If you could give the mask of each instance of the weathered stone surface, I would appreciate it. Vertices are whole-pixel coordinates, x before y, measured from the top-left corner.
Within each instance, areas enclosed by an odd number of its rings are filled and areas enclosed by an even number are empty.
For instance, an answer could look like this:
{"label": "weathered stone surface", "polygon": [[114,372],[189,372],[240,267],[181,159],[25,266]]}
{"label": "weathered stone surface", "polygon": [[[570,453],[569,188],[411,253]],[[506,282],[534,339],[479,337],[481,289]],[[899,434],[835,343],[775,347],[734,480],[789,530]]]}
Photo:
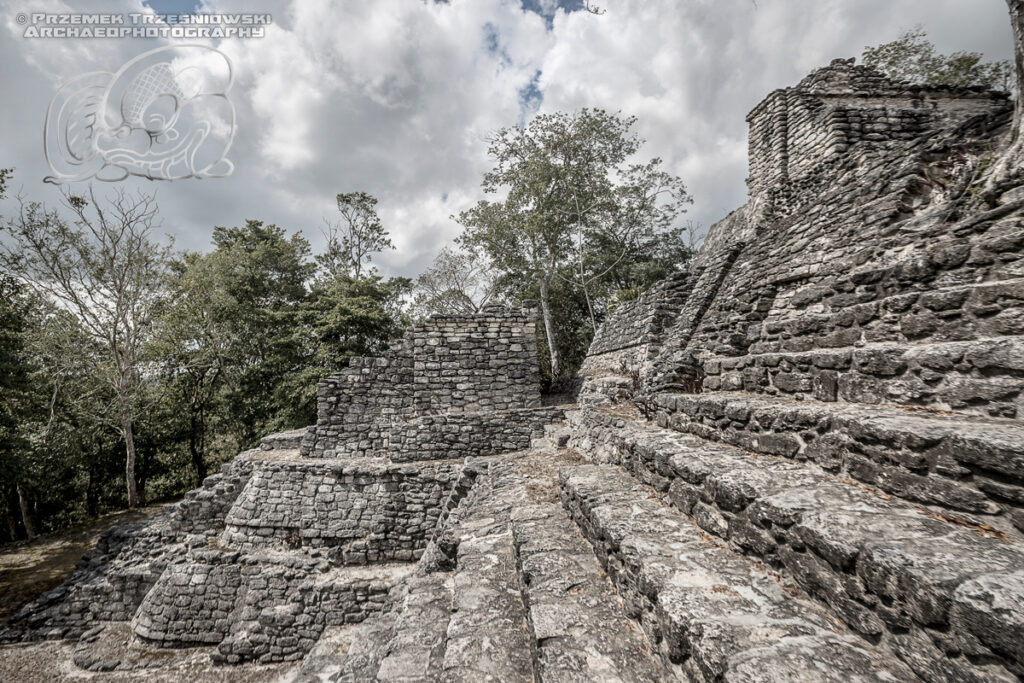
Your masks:
{"label": "weathered stone surface", "polygon": [[748,680],[754,670],[761,672],[762,680],[786,680],[789,672],[825,671],[826,680],[913,680],[913,674],[887,654],[876,650],[857,637],[840,632],[827,614],[796,589],[785,586],[773,575],[700,534],[683,515],[661,505],[650,492],[618,468],[604,465],[562,469],[560,473],[560,491],[567,510],[593,544],[632,613],[643,615],[644,628],[655,641],[667,665],[696,673],[704,680]]}
{"label": "weathered stone surface", "polygon": [[[347,369],[319,383],[316,426],[266,437],[156,520],[106,534],[69,582],[26,608],[0,639],[83,636],[74,660],[89,670],[126,670],[138,664],[108,643],[129,640],[143,648],[205,646],[219,663],[305,661],[296,680],[790,681],[1008,681],[1022,676],[1024,453],[1024,232],[1020,202],[983,208],[968,186],[1011,117],[1007,96],[977,88],[934,88],[894,82],[877,72],[839,59],[792,87],[774,92],[750,113],[750,202],[715,225],[689,267],[618,307],[596,335],[583,369],[581,405],[611,405],[617,416],[590,411],[573,414],[570,431],[549,425],[563,410],[540,405],[533,311],[492,306],[479,316],[436,317],[416,326],[381,358],[354,358]],[[629,400],[664,429],[626,419]],[[578,465],[579,457],[545,450],[570,445],[601,465]]]}
{"label": "weathered stone surface", "polygon": [[960,585],[953,598],[951,621],[960,630],[970,634],[988,648],[1014,660],[1020,668],[1024,668],[1024,572],[1020,571],[1018,564],[1017,570],[1001,574],[997,573],[980,576]]}
{"label": "weathered stone surface", "polygon": [[[1008,572],[1024,565],[1024,547],[1019,543],[986,536],[987,530],[950,523],[899,500],[878,495],[845,482],[815,467],[768,455],[757,456],[638,422],[631,422],[590,409],[569,413],[569,423],[574,433],[570,443],[595,461],[619,465],[647,484],[706,531],[728,541],[736,548],[781,568],[814,597],[820,599],[856,632],[886,641],[910,629],[934,638],[934,647],[954,654],[962,641],[971,643],[980,658],[1007,658],[1006,653],[971,633],[969,623],[988,623],[1005,617],[1004,632],[1013,632],[1017,616],[1010,612],[976,615],[968,622],[953,607],[961,588],[983,573]],[[1002,667],[959,661],[953,669],[981,679],[990,674],[1004,676],[1019,670],[1019,663],[1012,659]]]}
{"label": "weathered stone surface", "polygon": [[[890,407],[789,401],[737,393],[718,392],[701,394],[658,394],[653,399],[659,409],[657,420],[661,426],[738,446],[744,449],[801,460],[810,459],[837,473],[915,502],[939,506],[961,513],[985,514],[988,523],[1014,534],[1014,514],[1024,496],[1024,467],[1020,462],[1024,446],[1024,425],[1018,420],[904,411]],[[1000,480],[998,486],[990,483],[993,478]]]}
{"label": "weathered stone surface", "polygon": [[[494,306],[475,316],[434,316],[415,326],[381,358],[355,357],[347,369],[320,382],[317,388],[318,418],[301,445],[303,455],[313,457],[380,456],[390,451],[407,455],[402,460],[430,459],[416,454],[421,447],[428,449],[436,438],[431,429],[403,429],[404,422],[426,415],[453,415],[476,428],[472,432],[448,431],[442,443],[454,453],[432,452],[432,457],[463,457],[477,447],[491,429],[500,443],[512,431],[527,442],[538,425],[528,420],[495,421],[487,416],[491,412],[540,408],[539,379],[536,351],[534,310]],[[469,434],[469,441],[459,442],[459,434]],[[393,447],[390,442],[393,436],[398,440]]]}
{"label": "weathered stone surface", "polygon": [[376,681],[398,681],[431,680],[439,676],[442,668],[446,646],[447,632],[452,606],[453,581],[450,574],[438,573],[412,579],[404,588],[406,595],[400,604],[399,613],[393,628],[393,634],[377,672]]}
{"label": "weathered stone surface", "polygon": [[[220,663],[295,661],[312,650],[323,633],[376,616],[365,632],[383,641],[371,646],[355,642],[341,659],[321,649],[301,677],[333,676],[343,680],[476,679],[486,674],[505,680],[533,678],[532,644],[510,520],[511,509],[521,498],[524,484],[497,484],[483,455],[527,449],[563,411],[539,405],[532,316],[498,307],[479,316],[435,318],[414,330],[392,357],[379,361],[358,360],[344,377],[364,383],[338,403],[339,394],[320,391],[321,426],[350,425],[354,430],[330,435],[316,427],[264,437],[259,450],[246,452],[154,521],[105,534],[94,558],[64,586],[26,609],[6,638],[74,636],[99,621],[128,622],[139,641],[162,647],[217,646],[212,659]],[[422,565],[423,577],[408,579],[428,544],[435,549]],[[382,377],[378,371],[399,364],[410,372],[400,378]],[[324,449],[304,458],[299,447],[312,441]],[[107,667],[108,661],[82,654],[91,669]],[[343,433],[351,449],[328,446]],[[475,503],[468,512],[458,513],[476,488]],[[375,441],[364,429],[369,425],[385,438]],[[332,449],[353,457],[323,458]],[[351,406],[371,411],[360,417]]]}
{"label": "weathered stone surface", "polygon": [[641,631],[626,618],[619,599],[600,567],[591,547],[579,535],[562,507],[555,503],[518,508],[513,513],[513,530],[532,630],[538,648],[538,674],[543,681],[649,681],[664,678],[664,672],[652,659],[649,646]]}
{"label": "weathered stone surface", "polygon": [[362,564],[391,561],[412,561],[418,559],[437,524],[446,498],[460,475],[461,466],[456,463],[433,463],[418,465],[398,465],[382,459],[350,458],[331,460],[314,459],[274,460],[260,463],[224,520],[225,528],[219,539],[228,547],[246,550],[260,548],[293,549],[323,549],[332,560],[342,564]]}

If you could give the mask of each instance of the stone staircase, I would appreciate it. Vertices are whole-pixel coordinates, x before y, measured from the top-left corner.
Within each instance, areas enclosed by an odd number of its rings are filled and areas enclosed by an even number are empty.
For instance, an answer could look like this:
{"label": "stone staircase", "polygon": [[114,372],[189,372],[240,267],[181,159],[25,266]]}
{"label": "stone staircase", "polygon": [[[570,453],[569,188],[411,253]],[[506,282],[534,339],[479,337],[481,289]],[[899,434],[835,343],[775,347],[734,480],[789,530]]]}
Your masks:
{"label": "stone staircase", "polygon": [[761,565],[740,556],[699,529],[688,516],[666,506],[623,470],[605,464],[563,470],[559,487],[566,507],[592,544],[632,614],[641,619],[648,636],[656,643],[665,667],[685,680],[799,680],[848,681],[913,680],[912,673],[889,653],[853,635],[819,605]]}
{"label": "stone staircase", "polygon": [[[1024,653],[1005,634],[1016,631],[1024,612],[1024,546],[1016,534],[973,523],[956,514],[935,511],[827,471],[812,462],[798,462],[784,456],[761,454],[658,427],[650,423],[590,411],[569,416],[575,435],[571,444],[586,452],[608,472],[593,474],[608,487],[609,478],[618,477],[617,489],[647,485],[649,493],[735,555],[741,553],[777,570],[867,641],[888,647],[925,680],[1012,680],[1024,670]],[[563,473],[563,491],[570,501],[584,496],[570,473]]]}
{"label": "stone staircase", "polygon": [[[530,484],[536,462],[567,459],[544,447],[524,453],[475,460],[472,466],[480,470],[471,491],[447,518],[447,527],[424,556],[417,575],[395,587],[386,610],[360,624],[345,655],[304,669],[299,680],[366,681],[643,681],[676,679],[653,655],[641,625],[627,617],[621,602],[591,548],[557,500],[554,466]],[[547,431],[556,438],[564,429],[557,426]],[[543,495],[534,490],[543,479]]]}
{"label": "stone staircase", "polygon": [[[993,100],[990,109],[966,91],[955,96],[967,108],[940,114],[923,128],[899,128],[919,114],[917,94],[842,60],[769,98],[750,113],[750,202],[712,227],[692,267],[707,270],[715,263],[716,278],[683,293],[676,321],[651,330],[633,346],[617,343],[615,358],[638,359],[617,369],[597,363],[631,320],[645,320],[643,297],[622,317],[615,313],[598,334],[583,372],[593,369],[575,411],[568,414],[569,446],[593,464],[561,471],[560,496],[624,599],[629,615],[641,621],[665,668],[693,680],[851,680],[1008,681],[1024,678],[1024,326],[1024,187],[1012,188],[988,206],[971,189],[1006,120],[1006,110]],[[873,134],[834,148],[809,142],[825,128],[839,140],[876,115],[895,125],[893,138]],[[874,100],[879,82],[893,96]],[[935,113],[953,101],[935,99]]]}
{"label": "stone staircase", "polygon": [[1019,420],[908,410],[895,407],[788,401],[740,393],[718,392],[697,394],[661,394],[655,400],[658,425],[759,453],[812,462],[824,469],[903,498],[960,516],[975,524],[990,525],[1016,537],[1022,524],[1022,450],[1024,426]]}
{"label": "stone staircase", "polygon": [[[1013,539],[995,529],[945,517],[829,473],[817,465],[713,443],[644,420],[586,408],[568,413],[568,422],[549,425],[531,451],[471,460],[472,486],[446,518],[413,577],[395,586],[383,612],[358,624],[344,651],[306,661],[300,681],[789,681],[1013,680],[1018,670],[998,640],[1015,622],[1000,609],[984,609],[985,595],[1013,600],[1013,585],[997,575],[1024,560]],[[970,558],[950,565],[950,557]]]}

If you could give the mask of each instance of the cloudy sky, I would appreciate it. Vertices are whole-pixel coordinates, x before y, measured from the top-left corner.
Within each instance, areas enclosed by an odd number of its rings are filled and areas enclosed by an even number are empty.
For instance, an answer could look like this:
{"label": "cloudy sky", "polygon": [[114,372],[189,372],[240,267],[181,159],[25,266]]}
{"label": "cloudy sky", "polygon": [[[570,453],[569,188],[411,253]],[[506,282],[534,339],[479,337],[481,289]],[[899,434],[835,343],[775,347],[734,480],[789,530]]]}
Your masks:
{"label": "cloudy sky", "polygon": [[[303,233],[316,248],[322,244],[322,217],[333,215],[335,194],[362,189],[380,198],[381,216],[399,248],[381,259],[384,272],[415,276],[459,230],[449,217],[478,200],[481,174],[489,168],[485,140],[491,130],[525,121],[537,113],[599,107],[638,117],[637,131],[647,140],[642,157],[658,156],[686,182],[695,202],[686,217],[706,227],[745,201],[746,113],[772,89],[790,85],[833,58],[859,56],[863,48],[893,39],[904,29],[921,23],[940,51],[978,50],[991,59],[1010,58],[1012,47],[1004,0],[595,0],[606,12],[599,17],[580,10],[579,0],[294,0],[288,3],[216,0],[122,0],[104,3],[106,12],[269,12],[274,18],[264,38],[208,40],[231,58],[237,76],[230,95],[237,114],[237,132],[228,156],[236,169],[230,177],[159,182],[131,179],[122,184],[157,191],[164,227],[180,248],[207,249],[213,225],[238,225],[252,217]],[[164,43],[142,39],[26,39],[18,14],[95,12],[98,3],[81,0],[0,0],[0,77],[5,95],[0,114],[0,167],[17,167],[12,192],[51,203],[59,199],[57,188],[41,181],[49,172],[43,152],[43,124],[49,100],[64,81],[90,71],[116,71],[125,61]],[[0,215],[13,209],[10,199],[0,204]]]}

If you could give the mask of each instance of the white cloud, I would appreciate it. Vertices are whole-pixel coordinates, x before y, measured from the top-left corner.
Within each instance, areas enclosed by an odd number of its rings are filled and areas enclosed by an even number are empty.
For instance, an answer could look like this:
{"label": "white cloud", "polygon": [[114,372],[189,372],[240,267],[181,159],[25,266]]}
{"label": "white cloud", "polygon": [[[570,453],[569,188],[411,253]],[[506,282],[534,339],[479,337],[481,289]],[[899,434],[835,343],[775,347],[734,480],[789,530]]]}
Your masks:
{"label": "white cloud", "polygon": [[[399,249],[381,260],[387,271],[414,276],[459,229],[448,217],[480,198],[479,179],[488,166],[485,140],[489,132],[533,113],[522,108],[521,93],[540,72],[541,112],[596,106],[637,116],[646,156],[658,156],[685,180],[696,200],[688,216],[707,225],[745,201],[746,113],[772,89],[788,85],[835,57],[858,56],[864,46],[893,39],[900,30],[921,22],[942,51],[983,50],[991,58],[1009,57],[1011,39],[1003,0],[778,0],[738,1],[607,0],[604,16],[558,10],[554,0],[533,3],[545,16],[524,10],[518,0],[402,0],[269,3],[205,0],[206,11],[268,11],[275,21],[264,39],[223,41],[219,45],[234,61],[238,77],[233,92],[239,127],[230,156],[237,169],[232,177],[158,185],[165,226],[185,248],[207,248],[212,225],[236,225],[251,217],[303,231],[318,247],[320,218],[333,212],[335,193],[359,189],[378,195],[382,217]],[[53,201],[55,189],[40,183],[46,171],[39,132],[46,103],[59,82],[88,70],[115,70],[127,59],[155,46],[151,41],[30,41],[22,38],[14,0],[0,0],[2,80],[8,103],[0,112],[0,167],[17,166],[15,189],[22,185],[27,196]],[[90,11],[86,0],[39,0],[34,11]],[[141,0],[122,0],[122,11],[143,11]]]}

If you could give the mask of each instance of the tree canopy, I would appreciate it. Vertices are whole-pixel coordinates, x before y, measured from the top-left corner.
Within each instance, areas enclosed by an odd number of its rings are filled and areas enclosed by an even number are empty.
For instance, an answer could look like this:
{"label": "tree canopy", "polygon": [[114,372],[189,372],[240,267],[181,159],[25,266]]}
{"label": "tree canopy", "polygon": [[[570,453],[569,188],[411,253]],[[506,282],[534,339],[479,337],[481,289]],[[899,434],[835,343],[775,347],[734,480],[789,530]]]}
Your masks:
{"label": "tree canopy", "polygon": [[[592,335],[616,291],[647,286],[660,274],[681,266],[690,255],[683,229],[675,223],[690,199],[681,180],[662,168],[662,160],[634,161],[644,141],[632,131],[636,118],[597,109],[583,109],[578,112],[537,115],[527,126],[502,128],[492,136],[488,151],[495,165],[482,179],[484,193],[505,196],[500,201],[482,200],[456,218],[465,229],[458,242],[468,250],[481,250],[500,274],[507,295],[538,297],[542,313],[549,375],[554,378],[565,370],[562,360],[567,344],[577,349],[580,339],[557,322],[554,300],[577,300],[584,308],[583,320]],[[555,288],[566,290],[566,294],[556,294]]]}
{"label": "tree canopy", "polygon": [[[173,252],[150,237],[158,213],[151,197],[118,195],[107,201],[89,194],[88,199],[68,195],[63,208],[25,202],[21,213],[5,222],[8,246],[0,266],[0,512],[0,540],[23,538],[108,510],[180,493],[198,484],[208,473],[267,433],[314,423],[316,381],[342,368],[353,354],[378,354],[401,334],[408,321],[403,304],[411,283],[406,278],[382,278],[369,265],[368,251],[337,269],[325,253],[315,254],[304,236],[255,219],[234,227],[214,227],[208,252]],[[127,487],[125,410],[130,415],[135,489]],[[377,249],[388,248],[389,238],[380,221],[368,221]],[[361,204],[371,207],[376,201],[366,195]]]}
{"label": "tree canopy", "polygon": [[922,27],[918,26],[903,32],[893,41],[865,49],[862,54],[863,63],[878,69],[895,79],[917,84],[966,86],[981,85],[1009,91],[1013,86],[1013,66],[1009,60],[984,61],[984,55],[978,52],[958,51],[948,55],[939,54]]}

